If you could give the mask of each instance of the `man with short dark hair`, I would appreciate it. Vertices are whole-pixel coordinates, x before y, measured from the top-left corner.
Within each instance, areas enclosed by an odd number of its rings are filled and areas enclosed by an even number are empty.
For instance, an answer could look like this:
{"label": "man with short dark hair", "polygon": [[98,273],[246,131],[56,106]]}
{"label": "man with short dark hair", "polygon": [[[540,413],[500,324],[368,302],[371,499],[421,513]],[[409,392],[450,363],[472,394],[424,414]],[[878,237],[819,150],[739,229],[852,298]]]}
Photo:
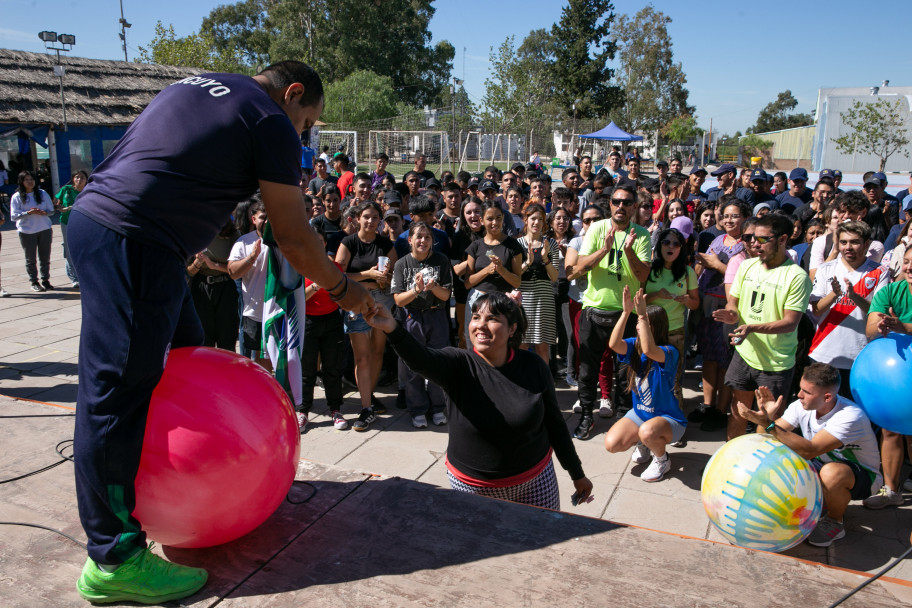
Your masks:
{"label": "man with short dark hair", "polygon": [[[787,244],[793,230],[792,222],[785,216],[770,213],[756,221],[750,246],[757,257],[746,260],[741,264],[734,278],[725,308],[713,312],[713,320],[737,327],[730,335],[735,352],[725,377],[725,383],[733,388],[735,400],[752,404],[754,390],[767,385],[777,398],[786,395],[791,385],[797,347],[797,327],[807,307],[811,292],[811,282],[804,270],[789,258]],[[728,440],[745,434],[746,420],[734,409],[728,423]]]}
{"label": "man with short dark hair", "polygon": [[609,155],[607,165],[604,167],[611,176],[613,180],[617,181],[621,177],[627,177],[627,171],[621,167],[622,159],[620,152],[613,150]]}
{"label": "man with short dark hair", "polygon": [[321,191],[326,184],[336,184],[338,180],[337,176],[332,175],[327,172],[327,164],[322,157],[315,159],[315,166],[316,174],[309,182],[306,190],[316,196],[322,196]]}
{"label": "man with short dark hair", "polygon": [[794,215],[802,221],[802,224],[806,224],[809,220],[815,217],[821,217],[827,206],[834,200],[836,193],[835,185],[830,177],[821,177],[815,185],[812,195],[812,200],[799,207],[794,211]]}
{"label": "man with short dark hair", "polygon": [[317,73],[304,63],[287,61],[272,65],[253,77],[236,74],[207,74],[187,77],[163,89],[128,128],[122,139],[93,175],[68,220],[68,244],[80,283],[82,308],[74,461],[76,489],[80,518],[87,537],[88,558],[76,586],[81,596],[94,603],[129,602],[156,604],[189,596],[206,584],[206,571],[166,562],[147,547],[141,522],[133,515],[137,507],[136,484],[150,402],[172,348],[202,344],[203,334],[187,288],[185,260],[211,243],[237,205],[259,189],[280,252],[295,270],[326,287],[343,308],[368,314],[374,302],[363,288],[347,279],[326,257],[321,242],[307,223],[301,189],[301,133],[313,126],[323,110],[323,85]]}
{"label": "man with short dark hair", "polygon": [[[412,224],[422,222],[426,224],[431,228],[433,240],[433,250],[440,253],[449,254],[450,241],[445,231],[433,227],[436,208],[435,202],[424,193],[411,198],[409,205],[409,213]],[[401,259],[411,252],[408,240],[408,230],[399,235],[394,244],[398,258]]]}
{"label": "man with short dark hair", "polygon": [[[857,221],[865,221],[871,205],[864,194],[854,189],[838,194],[833,202],[835,219],[840,223],[852,220]],[[827,261],[835,259],[838,253],[833,234],[826,234],[815,239],[810,248],[808,271],[812,281],[814,280],[818,267]],[[884,248],[881,242],[873,239],[873,230],[872,239],[865,256],[875,262],[879,262],[884,255]]]}
{"label": "man with short dark hair", "polygon": [[674,158],[669,163],[669,170],[671,174],[682,174],[683,164],[680,159]]}
{"label": "man with short dark hair", "polygon": [[890,281],[890,273],[887,268],[866,258],[866,253],[871,241],[871,230],[865,223],[860,221],[847,221],[836,228],[835,239],[839,254],[838,258],[825,263],[817,268],[810,300],[811,310],[818,319],[816,332],[811,343],[809,355],[812,360],[833,365],[842,375],[841,395],[851,399],[850,371],[854,361],[868,342],[865,332],[867,313],[874,294]]}
{"label": "man with short dark hair", "polygon": [[407,186],[409,195],[410,197],[417,196],[420,192],[422,181],[422,177],[418,172],[411,170],[406,173],[403,177],[402,183]]}
{"label": "man with short dark hair", "polygon": [[426,168],[427,162],[427,156],[422,152],[418,150],[415,154],[415,158],[413,170],[415,172],[421,177],[421,186],[423,187],[425,180],[436,177],[434,173]]}
{"label": "man with short dark hair", "polygon": [[381,151],[375,158],[375,170],[370,173],[371,181],[371,189],[374,190],[379,187],[382,181],[388,175],[386,168],[389,162],[389,156]]}
{"label": "man with short dark hair", "polygon": [[443,208],[438,212],[437,217],[441,221],[448,236],[452,240],[455,235],[455,226],[459,219],[459,214],[462,201],[462,190],[458,184],[453,182],[444,185],[442,191]]}
{"label": "man with short dark hair", "polygon": [[665,181],[669,173],[669,163],[664,160],[660,160],[655,163],[656,170],[658,175],[657,179],[661,182]]}
{"label": "man with short dark hair", "polygon": [[[782,414],[783,396],[775,397],[767,387],[759,387],[756,392],[759,412],[753,411],[746,402],[739,401],[737,405],[739,414],[764,429],[804,459],[808,460],[819,475],[827,512],[819,521],[807,540],[810,545],[826,547],[845,536],[843,517],[850,500],[862,500],[883,480],[879,472],[880,458],[876,440],[869,420],[863,410],[854,403],[838,394],[841,380],[838,370],[824,363],[813,363],[806,368],[802,376],[797,400],[789,405]],[[800,430],[800,435],[791,431]]]}
{"label": "man with short dark hair", "polygon": [[343,152],[337,152],[333,157],[332,162],[334,170],[339,175],[337,184],[343,198],[347,197],[350,193],[351,186],[355,175],[349,168],[349,157]]}

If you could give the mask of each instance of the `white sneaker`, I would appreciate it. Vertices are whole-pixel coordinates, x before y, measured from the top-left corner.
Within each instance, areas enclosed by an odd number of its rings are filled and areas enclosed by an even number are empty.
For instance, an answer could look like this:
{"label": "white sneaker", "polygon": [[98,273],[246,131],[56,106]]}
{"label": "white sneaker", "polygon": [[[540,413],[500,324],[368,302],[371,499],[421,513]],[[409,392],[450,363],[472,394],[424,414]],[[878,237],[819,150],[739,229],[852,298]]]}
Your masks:
{"label": "white sneaker", "polygon": [[573,413],[581,413],[582,411],[580,400],[579,399],[573,404],[572,409]]}
{"label": "white sneaker", "polygon": [[0,298],[3,298],[10,297],[10,293],[1,288],[0,289]]}
{"label": "white sneaker", "polygon": [[298,411],[300,412],[296,412],[297,421],[299,430],[299,433],[304,434],[308,421],[307,415],[303,412]]}
{"label": "white sneaker", "polygon": [[412,417],[412,423],[415,428],[428,428],[428,423],[427,419],[425,415],[418,415]]}
{"label": "white sneaker", "polygon": [[71,285],[71,287],[75,289],[78,288],[79,288],[79,282],[77,281],[73,281]]}
{"label": "white sneaker", "polygon": [[642,464],[648,462],[652,457],[651,451],[642,442],[638,442],[634,448],[631,459],[635,464]]}
{"label": "white sneaker", "polygon": [[349,425],[343,416],[340,411],[336,410],[337,411],[332,411],[331,415],[333,420],[333,425],[336,430],[344,430],[348,429]]}
{"label": "white sneaker", "polygon": [[901,506],[904,502],[904,498],[900,492],[895,492],[885,485],[883,485],[877,494],[870,496],[863,501],[864,506],[871,509],[881,509],[888,506]]}
{"label": "white sneaker", "polygon": [[610,418],[614,416],[614,411],[611,400],[608,398],[601,398],[600,401],[600,405],[598,414],[602,418]]}
{"label": "white sneaker", "polygon": [[434,425],[439,426],[446,425],[448,421],[447,418],[443,412],[435,412],[432,417],[432,421]]}
{"label": "white sneaker", "polygon": [[648,482],[656,482],[662,479],[666,473],[670,470],[670,459],[666,453],[666,456],[661,460],[654,456],[650,465],[641,475],[641,480]]}

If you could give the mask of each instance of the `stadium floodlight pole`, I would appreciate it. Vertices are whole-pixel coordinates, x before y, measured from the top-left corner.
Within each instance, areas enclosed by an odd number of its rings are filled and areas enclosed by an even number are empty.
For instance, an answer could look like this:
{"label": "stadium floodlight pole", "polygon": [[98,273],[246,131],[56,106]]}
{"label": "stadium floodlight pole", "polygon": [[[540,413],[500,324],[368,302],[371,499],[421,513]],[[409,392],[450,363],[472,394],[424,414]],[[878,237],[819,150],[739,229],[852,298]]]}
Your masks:
{"label": "stadium floodlight pole", "polygon": [[126,37],[126,29],[133,26],[124,18],[123,4],[123,0],[120,0],[120,8],[121,16],[119,20],[121,27],[121,32],[119,36],[122,42],[122,46],[124,54],[125,62],[128,61]]}
{"label": "stadium floodlight pole", "polygon": [[457,138],[456,123],[455,100],[457,87],[463,84],[463,80],[453,77],[453,85],[451,89],[451,101],[452,111],[451,118],[453,134],[457,153],[458,153],[459,143]]}
{"label": "stadium floodlight pole", "polygon": [[[43,41],[47,50],[54,50],[56,54],[56,64],[54,67],[54,73],[59,79],[61,102],[63,117],[63,131],[68,131],[63,78],[66,70],[60,61],[60,51],[68,52],[76,42],[75,36],[68,34],[58,34],[52,31],[43,31],[38,34],[40,39]],[[62,46],[53,46],[54,43],[58,43]]]}

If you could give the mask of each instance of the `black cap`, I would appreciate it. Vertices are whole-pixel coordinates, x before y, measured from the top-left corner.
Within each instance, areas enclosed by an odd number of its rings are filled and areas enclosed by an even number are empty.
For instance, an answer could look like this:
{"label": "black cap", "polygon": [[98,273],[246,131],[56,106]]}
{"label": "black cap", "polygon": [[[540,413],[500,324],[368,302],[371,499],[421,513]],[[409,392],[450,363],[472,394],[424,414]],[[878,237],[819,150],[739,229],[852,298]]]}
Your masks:
{"label": "black cap", "polygon": [[384,196],[384,202],[390,205],[396,204],[397,205],[401,205],[403,201],[401,196],[399,192],[395,190],[391,190],[386,192]]}

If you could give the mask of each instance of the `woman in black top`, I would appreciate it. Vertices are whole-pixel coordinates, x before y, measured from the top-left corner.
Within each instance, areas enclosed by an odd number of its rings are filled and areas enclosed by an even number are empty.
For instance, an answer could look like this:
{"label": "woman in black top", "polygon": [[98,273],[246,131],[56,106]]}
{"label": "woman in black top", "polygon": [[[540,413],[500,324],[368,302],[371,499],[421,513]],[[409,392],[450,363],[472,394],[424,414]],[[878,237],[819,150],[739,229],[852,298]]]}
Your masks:
{"label": "woman in black top", "polygon": [[468,275],[467,249],[471,243],[483,237],[484,233],[482,222],[482,200],[474,196],[469,196],[462,203],[450,252],[450,256],[454,274],[453,293],[456,304],[455,312],[458,326],[457,331],[458,347],[466,348],[466,316],[465,312],[468,290],[464,282]]}
{"label": "woman in black top", "polygon": [[472,351],[449,347],[438,350],[423,347],[403,329],[381,305],[365,316],[372,326],[389,334],[392,346],[410,369],[440,386],[445,393],[449,420],[449,439],[446,464],[450,482],[454,489],[554,509],[559,509],[559,496],[551,455],[552,449],[562,466],[569,472],[576,489],[572,502],[585,501],[592,492],[592,482],[586,478],[557,401],[553,382],[546,363],[533,353],[516,349],[526,327],[521,307],[504,294],[494,292],[480,296],[473,305],[469,329]]}
{"label": "woman in black top", "polygon": [[[389,292],[392,270],[396,261],[396,253],[391,241],[377,233],[380,222],[380,206],[369,200],[357,207],[358,231],[343,238],[336,254],[335,262],[342,266],[350,279],[360,282],[370,292],[375,301],[389,309],[393,306],[392,298]],[[386,408],[373,394],[381,369],[386,338],[383,332],[372,331],[361,315],[352,316],[345,312],[345,331],[350,337],[355,363],[355,376],[361,398],[362,412],[352,426],[355,431],[365,431],[376,418],[375,414],[385,412]],[[385,270],[379,270],[379,257],[387,257]]]}
{"label": "woman in black top", "polygon": [[474,300],[484,294],[496,292],[507,293],[520,287],[524,252],[517,240],[506,235],[503,228],[505,219],[500,205],[495,201],[485,201],[482,207],[482,220],[485,232],[483,238],[475,241],[467,248],[468,275],[465,286],[471,289],[467,299],[467,308],[470,308]]}

